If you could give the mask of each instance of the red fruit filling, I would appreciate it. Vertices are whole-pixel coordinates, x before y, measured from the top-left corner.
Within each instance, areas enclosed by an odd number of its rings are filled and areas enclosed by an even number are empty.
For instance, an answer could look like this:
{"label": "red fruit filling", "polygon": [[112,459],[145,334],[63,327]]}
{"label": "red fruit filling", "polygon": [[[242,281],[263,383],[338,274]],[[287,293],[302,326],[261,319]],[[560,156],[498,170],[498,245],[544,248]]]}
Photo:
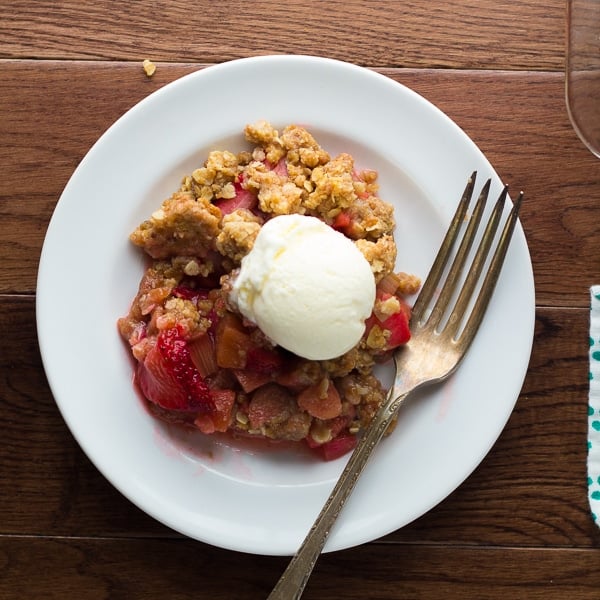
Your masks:
{"label": "red fruit filling", "polygon": [[256,194],[243,188],[240,183],[235,182],[234,186],[236,194],[232,199],[221,199],[215,202],[215,205],[220,209],[222,214],[225,215],[230,213],[238,209],[243,209],[254,210],[258,204],[258,199]]}
{"label": "red fruit filling", "polygon": [[230,426],[233,406],[234,406],[236,394],[231,390],[211,390],[211,396],[214,406],[214,410],[208,414],[200,414],[196,416],[194,423],[203,433],[210,434],[217,432],[226,432]]}
{"label": "red fruit filling", "polygon": [[188,347],[190,353],[190,357],[194,365],[202,377],[206,378],[216,373],[219,368],[216,359],[213,340],[209,334],[205,333],[193,341],[189,342]]}
{"label": "red fruit filling", "polygon": [[[353,387],[344,377],[338,379],[325,371],[318,363],[302,359],[269,344],[257,328],[225,308],[222,295],[196,287],[193,281],[188,285],[178,285],[171,290],[171,297],[189,303],[207,319],[204,331],[189,331],[180,323],[159,332],[153,341],[145,335],[137,335],[138,325],[129,339],[131,344],[151,344],[137,366],[137,379],[143,395],[157,407],[156,414],[170,421],[192,424],[205,434],[218,432],[237,431],[236,426],[246,423],[249,434],[278,439],[303,440],[325,460],[334,460],[352,450],[356,444],[356,435],[349,431],[350,422],[360,416],[360,408],[348,400],[348,389]],[[394,289],[394,281],[385,281],[378,287],[374,311],[366,323],[365,341],[376,326],[382,331],[386,342],[380,352],[386,352],[410,340],[410,307],[399,297],[385,290]],[[390,307],[397,309],[389,315]]]}
{"label": "red fruit filling", "polygon": [[328,461],[334,460],[343,456],[354,449],[357,444],[357,437],[348,433],[344,433],[320,446],[319,445],[318,450],[324,459]]}
{"label": "red fruit filling", "polygon": [[250,347],[246,354],[246,364],[245,368],[251,372],[272,376],[279,372],[283,365],[283,358],[277,351],[268,349],[263,347],[255,346],[257,347]]}
{"label": "red fruit filling", "polygon": [[181,327],[177,326],[159,333],[155,346],[148,353],[143,363],[138,365],[138,379],[141,390],[145,397],[163,408],[168,410],[209,412],[214,409],[214,403],[208,385],[193,363],[188,343],[184,338]]}
{"label": "red fruit filling", "polygon": [[298,405],[312,416],[322,420],[332,419],[339,416],[342,410],[342,403],[338,392],[332,381],[328,377],[320,382],[307,388],[300,393],[297,398]]}
{"label": "red fruit filling", "polygon": [[343,233],[351,224],[351,217],[348,211],[342,211],[335,217],[332,223],[332,227],[338,231]]}
{"label": "red fruit filling", "polygon": [[[136,380],[153,414],[169,422],[194,426],[206,435],[220,432],[304,443],[326,460],[334,460],[352,450],[386,394],[372,372],[374,363],[384,361],[394,349],[410,340],[410,308],[401,296],[415,293],[401,276],[392,272],[397,250],[391,237],[394,223],[391,207],[377,196],[376,172],[356,170],[352,157],[344,153],[331,158],[305,129],[291,125],[280,136],[268,123],[246,128],[246,139],[255,145],[254,151],[233,154],[217,150],[198,172],[185,178],[181,188],[132,233],[131,240],[154,260],[145,272],[128,315],[119,321],[119,329],[137,361]],[[359,244],[379,280],[374,308],[359,344],[344,356],[328,361],[308,361],[273,345],[257,327],[243,319],[229,303],[231,283],[243,257],[251,248],[258,226],[284,210],[316,216]]]}
{"label": "red fruit filling", "polygon": [[[369,336],[376,327],[386,341],[381,349],[383,353],[393,350],[402,345],[406,344],[410,340],[411,334],[409,325],[410,321],[411,311],[410,307],[402,298],[384,291],[378,286],[376,297],[375,308],[372,314],[366,322],[366,335]],[[378,310],[378,306],[387,305],[385,309]],[[391,305],[392,312],[388,312],[390,308]]]}

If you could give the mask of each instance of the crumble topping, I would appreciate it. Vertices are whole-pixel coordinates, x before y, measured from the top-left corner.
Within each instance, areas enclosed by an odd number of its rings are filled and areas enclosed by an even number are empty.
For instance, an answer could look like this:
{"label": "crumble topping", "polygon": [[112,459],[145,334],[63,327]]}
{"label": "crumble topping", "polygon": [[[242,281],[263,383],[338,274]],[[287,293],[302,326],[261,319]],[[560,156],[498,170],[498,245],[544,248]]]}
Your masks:
{"label": "crumble topping", "polygon": [[154,74],[156,70],[156,66],[152,61],[148,59],[144,59],[143,64],[142,62],[142,67],[147,77],[152,77]]}
{"label": "crumble topping", "polygon": [[214,249],[215,239],[220,229],[221,213],[219,209],[204,198],[196,197],[191,192],[176,192],[162,204],[161,208],[152,214],[151,218],[140,225],[130,236],[131,241],[142,248],[153,258],[158,259],[182,255],[205,256],[209,250]]}
{"label": "crumble topping", "polygon": [[[394,272],[396,257],[393,207],[378,196],[377,171],[357,169],[353,158],[346,152],[332,158],[304,127],[287,125],[280,134],[267,120],[245,126],[244,135],[253,148],[236,153],[222,149],[211,150],[204,163],[183,178],[180,187],[131,233],[130,240],[152,259],[142,278],[128,314],[118,321],[119,330],[137,362],[136,377],[152,411],[159,417],[193,426],[208,434],[225,431],[277,440],[304,441],[312,448],[323,448],[325,458],[334,458],[352,449],[358,435],[369,423],[387,393],[372,372],[375,365],[389,357],[391,351],[409,338],[408,323],[410,309],[402,297],[416,293],[421,283],[417,276]],[[242,260],[251,250],[262,225],[272,217],[286,214],[314,215],[352,240],[370,265],[377,287],[377,298],[363,337],[355,347],[333,360],[313,361],[292,355],[273,344],[255,325],[244,320],[228,296]]]}
{"label": "crumble topping", "polygon": [[396,246],[392,236],[388,234],[385,234],[375,241],[364,239],[356,239],[356,245],[370,265],[377,283],[392,272],[395,265],[396,257]]}
{"label": "crumble topping", "polygon": [[216,239],[216,246],[218,251],[223,255],[230,258],[238,264],[241,260],[252,248],[261,226],[261,219],[248,209],[241,208],[233,211],[222,218],[221,229]]}

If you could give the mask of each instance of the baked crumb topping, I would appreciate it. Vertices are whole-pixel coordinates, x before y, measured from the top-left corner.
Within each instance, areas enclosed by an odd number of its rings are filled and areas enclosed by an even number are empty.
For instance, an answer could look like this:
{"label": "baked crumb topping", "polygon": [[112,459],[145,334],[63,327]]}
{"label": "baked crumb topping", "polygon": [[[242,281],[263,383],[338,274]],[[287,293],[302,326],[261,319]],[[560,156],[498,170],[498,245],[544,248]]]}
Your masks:
{"label": "baked crumb topping", "polygon": [[[421,283],[417,276],[394,272],[397,250],[393,235],[395,223],[392,205],[378,197],[377,171],[357,169],[353,157],[346,153],[331,157],[305,128],[291,124],[280,132],[264,120],[245,126],[244,135],[251,148],[237,153],[224,149],[211,150],[204,163],[184,177],[179,188],[133,231],[129,239],[152,259],[143,276],[128,314],[118,321],[119,329],[137,361],[137,379],[156,416],[188,423],[206,433],[229,431],[278,440],[305,441],[311,447],[330,449],[332,442],[348,451],[362,429],[367,426],[386,393],[372,371],[375,365],[388,357],[392,349],[407,340],[410,309],[402,297],[416,293]],[[377,286],[377,298],[362,341],[338,359],[310,362],[276,347],[254,324],[246,322],[228,300],[231,286],[241,262],[250,251],[263,224],[272,217],[286,214],[314,215],[353,241],[371,267]],[[160,398],[157,391],[173,397]],[[338,440],[349,438],[348,446]]]}
{"label": "baked crumb topping", "polygon": [[142,67],[147,77],[152,77],[154,74],[156,70],[156,66],[152,61],[148,59],[144,59],[143,64],[142,62]]}

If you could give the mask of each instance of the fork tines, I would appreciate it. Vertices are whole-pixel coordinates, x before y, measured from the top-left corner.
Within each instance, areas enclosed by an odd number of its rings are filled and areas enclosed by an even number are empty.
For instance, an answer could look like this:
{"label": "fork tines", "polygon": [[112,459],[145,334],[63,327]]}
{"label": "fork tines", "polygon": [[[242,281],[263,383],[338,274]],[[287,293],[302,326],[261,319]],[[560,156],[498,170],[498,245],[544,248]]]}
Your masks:
{"label": "fork tines", "polygon": [[442,277],[463,227],[474,190],[477,172],[473,172],[469,179],[457,209],[431,269],[413,309],[411,324],[415,327],[424,327],[436,330],[441,335],[454,339],[458,343],[469,344],[480,323],[498,278],[517,220],[524,193],[520,193],[508,216],[486,273],[479,293],[464,328],[459,331],[474,292],[480,279],[496,233],[500,223],[508,192],[508,186],[504,187],[492,210],[477,249],[452,310],[445,322],[441,322],[455,294],[484,212],[491,185],[491,178],[486,181],[479,195],[444,283],[430,313],[426,310],[434,298]]}

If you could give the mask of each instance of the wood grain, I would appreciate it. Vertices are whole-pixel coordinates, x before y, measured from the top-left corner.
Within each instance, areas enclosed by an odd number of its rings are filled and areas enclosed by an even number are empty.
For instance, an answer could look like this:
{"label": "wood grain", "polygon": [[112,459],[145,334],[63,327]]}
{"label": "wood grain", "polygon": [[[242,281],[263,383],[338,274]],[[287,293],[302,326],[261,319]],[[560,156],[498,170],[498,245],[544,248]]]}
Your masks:
{"label": "wood grain", "polygon": [[140,61],[148,57],[159,61],[216,63],[240,57],[277,53],[314,54],[377,67],[424,67],[545,70],[562,70],[564,62],[564,22],[565,6],[563,0],[521,0],[517,9],[510,0],[467,0],[449,3],[383,0],[364,2],[360,0],[307,0],[301,3],[281,2],[270,0],[255,2],[201,0],[193,3],[183,0],[163,0],[155,2],[84,2],[69,0],[58,3],[49,1],[3,0],[0,4],[0,58],[17,58],[120,60]]}
{"label": "wood grain", "polygon": [[[425,96],[447,113],[476,142],[508,184],[527,193],[521,219],[532,251],[538,304],[578,307],[587,306],[587,288],[600,273],[600,257],[595,249],[600,223],[596,216],[600,200],[600,164],[582,145],[570,126],[563,100],[563,75],[548,73],[488,73],[479,71],[386,70],[382,72]],[[146,78],[139,64],[66,62],[0,61],[4,93],[0,97],[0,129],[0,161],[4,167],[0,185],[0,213],[4,226],[0,231],[0,293],[33,293],[38,262],[47,225],[58,197],[78,163],[100,135],[133,104],[170,81],[199,67],[195,65],[160,64],[153,79]]]}
{"label": "wood grain", "polygon": [[[481,465],[461,487],[435,509],[407,527],[387,536],[387,541],[532,547],[543,546],[592,548],[599,543],[600,537],[588,513],[585,465],[585,442],[587,415],[585,345],[579,342],[586,339],[587,311],[578,309],[539,309],[534,349],[528,374],[518,404],[502,436]],[[35,332],[33,298],[0,296],[0,369],[2,396],[0,462],[3,466],[0,477],[0,534],[65,536],[74,535],[133,537],[144,536],[179,537],[144,514],[117,493],[82,453],[63,422],[43,374]]]}
{"label": "wood grain", "polygon": [[[600,597],[600,530],[590,518],[586,480],[588,288],[599,282],[600,164],[577,138],[569,122],[564,101],[565,0],[459,0],[455,2],[334,0],[305,2],[180,0],[121,2],[0,0],[0,433],[0,599],[58,598],[149,600],[167,598],[259,599],[266,596],[288,562],[284,557],[260,557],[223,550],[187,539],[146,515],[110,485],[82,451],[60,415],[43,370],[35,327],[35,282],[44,236],[59,196],[77,165],[104,131],[139,100],[177,78],[208,65],[242,57],[281,53],[322,55],[373,68],[422,94],[446,113],[474,140],[512,190],[526,191],[522,220],[531,253],[536,283],[536,327],[532,357],[520,397],[503,433],[477,469],[445,500],[411,524],[367,545],[322,556],[304,597],[310,599],[428,600],[435,598],[470,600],[591,600]],[[156,61],[159,70],[150,79],[140,67],[144,57]]]}
{"label": "wood grain", "polygon": [[[0,565],[4,573],[0,581],[0,596],[5,600],[21,600],[25,598],[46,598],[60,600],[66,598],[126,600],[187,600],[191,598],[210,598],[216,600],[260,600],[266,597],[287,562],[284,558],[256,556],[223,551],[187,540],[0,538]],[[597,600],[600,578],[596,553],[588,550],[516,549],[382,544],[378,543],[322,556],[303,597],[307,600],[394,600],[429,600],[433,598],[459,598],[463,600],[502,600],[508,596],[521,600]]]}

